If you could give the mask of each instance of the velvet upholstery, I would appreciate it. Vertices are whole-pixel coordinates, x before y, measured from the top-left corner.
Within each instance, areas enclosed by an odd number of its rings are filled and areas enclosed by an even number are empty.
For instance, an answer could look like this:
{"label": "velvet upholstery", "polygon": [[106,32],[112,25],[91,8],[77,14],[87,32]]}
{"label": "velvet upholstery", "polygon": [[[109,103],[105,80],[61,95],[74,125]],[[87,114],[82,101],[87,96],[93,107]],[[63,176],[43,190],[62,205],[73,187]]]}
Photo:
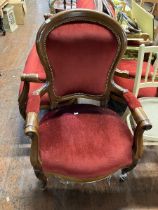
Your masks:
{"label": "velvet upholstery", "polygon": [[78,8],[91,9],[95,9],[95,2],[94,1],[96,0],[77,0],[76,8],[77,7]]}
{"label": "velvet upholstery", "polygon": [[[45,72],[41,63],[39,57],[37,53],[36,46],[34,45],[29,54],[26,62],[25,65],[23,72],[24,73],[28,74],[33,73],[35,73],[39,75],[40,76],[38,77],[45,78]],[[31,94],[32,96],[33,91],[34,91],[41,87],[43,85],[40,83],[30,83],[29,97]],[[49,101],[48,94],[45,94],[45,95],[41,97],[41,105],[49,105]],[[19,95],[21,94],[23,87],[23,83],[22,81],[20,87],[19,91]]]}
{"label": "velvet upholstery", "polygon": [[[136,75],[137,61],[138,60],[130,60],[122,59],[119,63],[117,67],[118,69],[122,70],[126,70],[128,71],[130,76],[134,76]],[[144,61],[143,64],[142,76],[145,76],[147,65],[148,63]],[[150,65],[150,73],[153,73],[154,71],[154,69],[152,65]]]}
{"label": "velvet upholstery", "polygon": [[87,179],[105,176],[115,171],[132,163],[132,152],[133,138],[129,130],[126,125],[116,113],[108,109],[105,109],[91,105],[75,105],[64,109],[60,112],[51,112],[45,115],[40,124],[39,129],[39,141],[40,159],[43,171],[47,173],[54,173],[66,176],[73,177],[80,179]]}
{"label": "velvet upholstery", "polygon": [[[108,78],[110,69],[112,64],[115,59],[118,45],[116,38],[112,32],[105,28],[99,25],[88,23],[73,23],[60,26],[51,32],[48,36],[46,42],[46,46],[49,62],[53,70],[53,75],[54,79],[52,88],[56,95],[61,96],[68,94],[77,93],[103,94],[105,90],[107,84],[106,77],[108,81]],[[107,57],[107,52],[110,52],[108,56]]]}
{"label": "velvet upholstery", "polygon": [[[135,60],[121,60],[117,67],[119,70],[123,70],[123,71],[127,70],[128,71],[130,76],[134,76],[136,75],[137,61]],[[114,80],[116,83],[117,84],[130,91],[133,92],[134,82],[134,78],[128,79],[129,78],[125,78],[118,76],[114,76]],[[154,87],[150,88],[143,88],[139,90],[138,98],[139,97],[149,97],[156,96],[157,92],[157,88],[153,88]],[[143,66],[142,76],[145,76],[146,66],[147,68],[147,62],[145,62],[144,61]],[[151,74],[154,70],[153,66],[151,64],[150,68],[150,72]]]}
{"label": "velvet upholstery", "polygon": [[132,92],[128,91],[129,92],[125,92],[123,95],[124,98],[127,103],[129,108],[132,110],[136,109],[134,108],[142,107],[142,106],[138,99],[134,96]]}
{"label": "velvet upholstery", "polygon": [[29,112],[34,112],[38,113],[40,109],[40,96],[38,95],[30,95],[28,101],[26,110],[27,114]]}
{"label": "velvet upholstery", "polygon": [[[24,68],[23,73],[35,73],[39,74],[39,77],[41,77],[45,76],[45,72],[41,63],[38,55],[36,50],[36,46],[34,45],[29,54]],[[94,9],[95,9],[95,5],[94,0],[78,0],[77,3],[77,8]],[[42,86],[42,84],[34,83],[30,83],[30,87],[29,94],[30,95],[36,90]],[[46,94],[41,97],[41,105],[49,105],[49,99],[48,94]],[[21,82],[19,90],[19,95],[21,94],[23,87],[23,82]]]}

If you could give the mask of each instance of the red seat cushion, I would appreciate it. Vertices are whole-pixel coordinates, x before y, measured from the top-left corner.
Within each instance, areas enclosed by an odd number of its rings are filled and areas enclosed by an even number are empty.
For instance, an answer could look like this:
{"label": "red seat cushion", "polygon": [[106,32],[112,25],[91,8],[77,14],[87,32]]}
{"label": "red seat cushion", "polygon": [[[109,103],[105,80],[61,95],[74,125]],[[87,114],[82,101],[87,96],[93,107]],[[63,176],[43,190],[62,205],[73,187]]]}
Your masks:
{"label": "red seat cushion", "polygon": [[[35,73],[40,74],[38,75],[42,77],[43,73],[45,76],[45,72],[41,63],[39,57],[37,53],[36,46],[34,45],[30,52],[26,62],[25,67],[23,73],[27,73],[27,74],[31,73]],[[29,94],[30,96],[33,92],[34,91],[41,87],[43,85],[40,83],[41,84],[37,83],[30,83],[30,87]],[[41,101],[41,105],[49,105],[49,101],[48,94],[44,94],[46,95],[42,96]],[[23,86],[23,81],[20,86],[19,95],[21,94]]]}
{"label": "red seat cushion", "polygon": [[[89,179],[108,175],[121,168],[131,164],[132,160],[132,151],[133,139],[129,130],[118,115],[109,109],[103,109],[90,105],[75,105],[65,111],[66,112],[56,114],[48,112],[41,122],[39,128],[39,133],[40,157],[43,170],[48,173],[53,173],[80,179]],[[87,114],[85,108],[90,110]],[[95,109],[101,109],[99,111]]]}
{"label": "red seat cushion", "polygon": [[[128,71],[130,76],[134,76],[136,75],[137,61],[135,60],[121,60],[117,67],[120,70],[126,70]],[[114,76],[114,81],[119,85],[126,89],[127,89],[132,92],[133,92],[134,82],[134,78],[129,79],[127,78],[123,78],[119,76]],[[157,88],[141,88],[139,92],[138,97],[152,97],[157,95]],[[144,61],[143,66],[142,76],[145,76],[145,74],[147,66],[147,62],[145,62]],[[152,73],[154,70],[153,66],[151,65],[150,69],[150,73]]]}
{"label": "red seat cushion", "polygon": [[[118,69],[122,70],[126,70],[128,71],[130,76],[135,76],[136,74],[137,64],[137,60],[130,60],[122,59],[119,63],[117,67]],[[145,76],[147,65],[148,63],[147,62],[143,62],[143,67],[142,76]],[[150,69],[150,73],[154,72],[154,68],[151,64]]]}
{"label": "red seat cushion", "polygon": [[76,7],[78,8],[91,9],[95,9],[96,5],[95,7],[95,3],[94,0],[78,0],[77,3]]}

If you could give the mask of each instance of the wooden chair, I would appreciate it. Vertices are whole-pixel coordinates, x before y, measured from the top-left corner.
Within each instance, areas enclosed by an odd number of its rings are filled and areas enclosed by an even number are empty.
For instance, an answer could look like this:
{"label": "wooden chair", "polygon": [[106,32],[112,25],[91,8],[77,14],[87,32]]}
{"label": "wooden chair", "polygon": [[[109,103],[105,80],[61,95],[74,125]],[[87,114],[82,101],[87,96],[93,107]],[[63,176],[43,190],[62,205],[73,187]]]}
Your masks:
{"label": "wooden chair", "polygon": [[[36,40],[37,51],[46,74],[46,78],[35,78],[31,75],[23,76],[29,81],[44,81],[44,85],[39,89],[29,95],[26,112],[25,134],[30,137],[32,141],[30,158],[35,174],[42,182],[45,188],[49,176],[56,176],[68,180],[72,180],[80,182],[88,182],[103,179],[121,168],[123,175],[134,168],[142,154],[142,137],[144,130],[150,129],[151,125],[140,104],[136,98],[127,90],[118,87],[112,80],[115,68],[122,56],[126,47],[126,35],[118,23],[108,16],[94,11],[78,9],[59,13],[50,19],[47,19],[43,25],[39,29]],[[133,138],[127,126],[117,114],[111,110],[107,108],[107,101],[112,87],[122,94],[123,99],[127,102],[138,125]],[[40,109],[40,97],[47,92],[50,99],[51,109],[40,121],[38,116]],[[77,104],[62,106],[58,105],[68,100],[79,98],[95,100],[100,101],[100,106],[85,104]]]}
{"label": "wooden chair", "polygon": [[[143,89],[148,87],[152,87],[157,88],[158,86],[158,74],[157,76],[158,68],[158,57],[156,57],[156,58],[153,65],[153,70],[151,73],[150,68],[153,53],[154,54],[158,55],[158,46],[150,46],[146,47],[143,45],[141,45],[139,50],[137,68],[137,72],[134,84],[133,94],[137,97],[138,97],[138,93],[140,89]],[[158,98],[156,97],[141,97],[143,98],[139,98],[139,100],[143,108],[148,115],[149,119],[150,119],[153,126],[151,130],[144,133],[143,137],[144,141],[144,144],[151,145],[158,145],[158,120],[156,116],[157,116],[158,104]],[[129,127],[133,134],[133,129],[135,125],[134,121],[130,113],[127,117],[127,122]],[[149,52],[149,56],[148,63],[145,70],[143,69],[143,65],[144,55]],[[143,75],[143,80],[142,77],[142,73]]]}

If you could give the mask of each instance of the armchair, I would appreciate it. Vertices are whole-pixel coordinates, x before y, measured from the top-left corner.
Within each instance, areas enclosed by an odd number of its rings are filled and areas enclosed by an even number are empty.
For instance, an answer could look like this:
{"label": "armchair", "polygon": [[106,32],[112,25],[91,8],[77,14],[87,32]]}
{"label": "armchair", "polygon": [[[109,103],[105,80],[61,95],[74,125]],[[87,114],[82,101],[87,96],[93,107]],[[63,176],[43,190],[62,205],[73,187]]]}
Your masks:
{"label": "armchair", "polygon": [[[44,189],[46,186],[48,177],[53,175],[67,179],[82,182],[88,182],[102,179],[122,168],[122,174],[126,173],[136,166],[137,161],[141,157],[143,148],[142,141],[142,137],[144,130],[150,129],[151,125],[138,100],[129,92],[116,85],[112,80],[114,71],[126,48],[126,37],[124,32],[115,20],[104,14],[95,11],[79,10],[64,11],[45,21],[39,30],[36,39],[36,45],[38,54],[46,76],[45,78],[32,76],[32,80],[45,83],[41,87],[29,95],[26,111],[26,115],[25,134],[30,137],[32,141],[30,158],[35,174],[42,182]],[[127,103],[137,124],[133,138],[127,126],[117,114],[111,110],[107,108],[107,102],[112,88],[119,92]],[[38,116],[40,109],[40,98],[47,93],[49,97],[51,110],[49,110],[40,121]],[[64,105],[65,101],[74,100],[79,98],[94,99],[100,102],[100,106],[96,106],[92,104],[76,104]],[[25,81],[29,79],[25,74]]]}

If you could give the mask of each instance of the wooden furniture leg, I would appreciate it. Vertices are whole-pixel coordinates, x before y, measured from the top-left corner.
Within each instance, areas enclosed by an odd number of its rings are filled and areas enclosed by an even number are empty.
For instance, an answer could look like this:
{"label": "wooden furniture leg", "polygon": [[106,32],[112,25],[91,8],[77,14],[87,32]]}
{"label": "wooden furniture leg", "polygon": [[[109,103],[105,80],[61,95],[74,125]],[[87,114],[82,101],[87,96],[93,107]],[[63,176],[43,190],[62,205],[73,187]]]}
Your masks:
{"label": "wooden furniture leg", "polygon": [[3,19],[0,15],[0,31],[1,31],[3,36],[7,35],[6,34],[6,30],[5,32],[3,21]]}

